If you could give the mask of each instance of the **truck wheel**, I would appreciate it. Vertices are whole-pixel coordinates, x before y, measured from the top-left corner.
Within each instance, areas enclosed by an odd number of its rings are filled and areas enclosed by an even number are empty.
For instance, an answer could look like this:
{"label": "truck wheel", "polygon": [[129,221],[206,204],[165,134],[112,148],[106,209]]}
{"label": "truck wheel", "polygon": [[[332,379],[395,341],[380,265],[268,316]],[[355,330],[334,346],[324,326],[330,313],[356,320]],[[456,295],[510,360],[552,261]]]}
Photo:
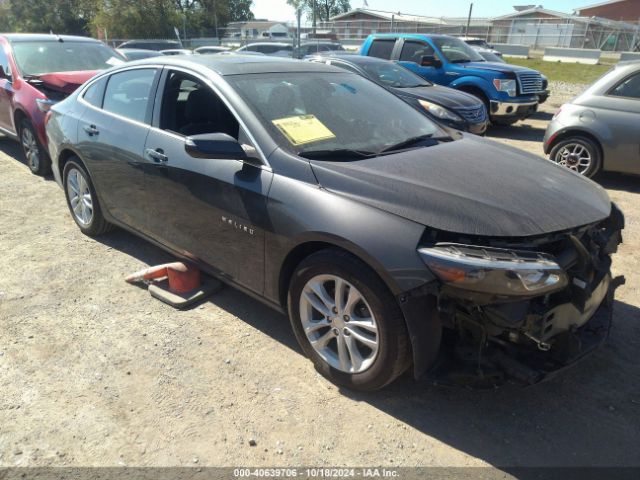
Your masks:
{"label": "truck wheel", "polygon": [[44,148],[40,145],[35,130],[30,121],[25,118],[19,123],[20,141],[25,159],[31,172],[37,175],[44,175],[50,172],[50,160]]}
{"label": "truck wheel", "polygon": [[602,160],[599,147],[594,141],[586,137],[576,135],[562,140],[553,147],[550,153],[550,160],[589,178],[593,177],[601,170]]}
{"label": "truck wheel", "polygon": [[288,299],[289,317],[298,342],[319,372],[333,382],[357,390],[369,391],[379,389],[390,383],[406,370],[410,363],[410,345],[403,315],[395,299],[375,273],[364,263],[347,253],[333,250],[323,250],[308,257],[297,267],[290,284]]}

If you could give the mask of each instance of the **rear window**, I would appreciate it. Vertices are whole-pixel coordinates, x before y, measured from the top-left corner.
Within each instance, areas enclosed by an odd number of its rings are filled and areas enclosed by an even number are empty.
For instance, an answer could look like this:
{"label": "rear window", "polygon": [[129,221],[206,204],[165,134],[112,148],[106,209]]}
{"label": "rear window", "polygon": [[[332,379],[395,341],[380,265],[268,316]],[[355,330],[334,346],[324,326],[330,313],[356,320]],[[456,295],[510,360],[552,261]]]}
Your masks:
{"label": "rear window", "polygon": [[373,41],[368,52],[368,56],[371,56],[384,59],[390,59],[392,54],[395,43],[395,39],[378,39]]}
{"label": "rear window", "polygon": [[113,74],[109,78],[103,102],[103,109],[109,112],[140,122],[144,123],[149,102],[153,82],[156,73],[155,69],[136,69]]}
{"label": "rear window", "polygon": [[620,83],[609,92],[609,95],[616,96],[631,98],[635,98],[640,99],[640,73],[636,73],[636,74],[632,76],[627,78]]}

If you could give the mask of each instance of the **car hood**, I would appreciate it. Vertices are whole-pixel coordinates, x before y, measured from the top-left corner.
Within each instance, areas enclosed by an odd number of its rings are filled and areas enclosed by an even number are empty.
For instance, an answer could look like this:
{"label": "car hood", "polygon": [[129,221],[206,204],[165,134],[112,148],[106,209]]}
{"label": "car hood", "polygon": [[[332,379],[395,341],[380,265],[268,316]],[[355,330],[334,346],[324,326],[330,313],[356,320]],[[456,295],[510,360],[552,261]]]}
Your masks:
{"label": "car hood", "polygon": [[450,109],[479,106],[483,103],[474,96],[467,93],[443,86],[434,85],[429,86],[406,88],[391,88],[399,96],[425,100],[436,103]]}
{"label": "car hood", "polygon": [[78,87],[91,78],[96,75],[97,71],[75,71],[73,72],[64,72],[50,73],[39,75],[38,79],[42,81],[47,88],[68,94],[73,93]]}
{"label": "car hood", "polygon": [[610,215],[611,203],[605,190],[593,182],[547,160],[517,149],[464,133],[460,140],[379,157],[348,162],[311,161],[312,168],[321,186],[330,191],[439,230],[464,234],[497,237],[520,237],[541,235],[570,229],[603,220]]}
{"label": "car hood", "polygon": [[460,66],[465,69],[478,70],[476,69],[483,70],[499,72],[505,74],[516,73],[540,73],[535,70],[525,67],[505,63],[489,62],[471,62],[469,63],[457,64],[457,66]]}

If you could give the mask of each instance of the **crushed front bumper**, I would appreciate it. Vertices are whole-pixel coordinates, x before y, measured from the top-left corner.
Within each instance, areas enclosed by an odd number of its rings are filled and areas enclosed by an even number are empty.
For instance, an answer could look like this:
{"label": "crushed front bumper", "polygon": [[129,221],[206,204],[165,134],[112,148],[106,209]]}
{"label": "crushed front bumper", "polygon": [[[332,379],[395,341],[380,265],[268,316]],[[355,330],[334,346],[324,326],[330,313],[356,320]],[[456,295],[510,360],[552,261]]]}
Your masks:
{"label": "crushed front bumper", "polygon": [[517,345],[488,342],[480,353],[477,349],[453,345],[451,349],[442,349],[437,363],[427,374],[427,378],[437,384],[463,386],[477,388],[491,388],[508,383],[526,386],[542,382],[551,378],[560,372],[574,365],[592,353],[608,339],[612,322],[614,290],[619,285],[619,281],[612,281],[604,298],[589,320],[578,328],[570,329],[556,336],[552,346],[547,350],[520,349]]}

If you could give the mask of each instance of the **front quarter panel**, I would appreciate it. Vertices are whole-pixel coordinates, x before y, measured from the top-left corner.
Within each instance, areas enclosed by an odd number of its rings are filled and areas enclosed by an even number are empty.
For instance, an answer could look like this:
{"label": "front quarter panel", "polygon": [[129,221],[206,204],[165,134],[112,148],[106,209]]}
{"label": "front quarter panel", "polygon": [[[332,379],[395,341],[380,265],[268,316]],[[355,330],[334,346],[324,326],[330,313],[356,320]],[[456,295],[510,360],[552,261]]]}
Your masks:
{"label": "front quarter panel", "polygon": [[424,230],[423,226],[400,217],[329,192],[314,182],[308,182],[276,174],[270,190],[268,209],[272,230],[266,239],[266,296],[279,303],[282,298],[279,279],[281,270],[289,253],[299,246],[307,243],[322,242],[347,250],[368,264],[386,283],[395,296],[415,288],[435,279],[420,259],[416,249]]}

